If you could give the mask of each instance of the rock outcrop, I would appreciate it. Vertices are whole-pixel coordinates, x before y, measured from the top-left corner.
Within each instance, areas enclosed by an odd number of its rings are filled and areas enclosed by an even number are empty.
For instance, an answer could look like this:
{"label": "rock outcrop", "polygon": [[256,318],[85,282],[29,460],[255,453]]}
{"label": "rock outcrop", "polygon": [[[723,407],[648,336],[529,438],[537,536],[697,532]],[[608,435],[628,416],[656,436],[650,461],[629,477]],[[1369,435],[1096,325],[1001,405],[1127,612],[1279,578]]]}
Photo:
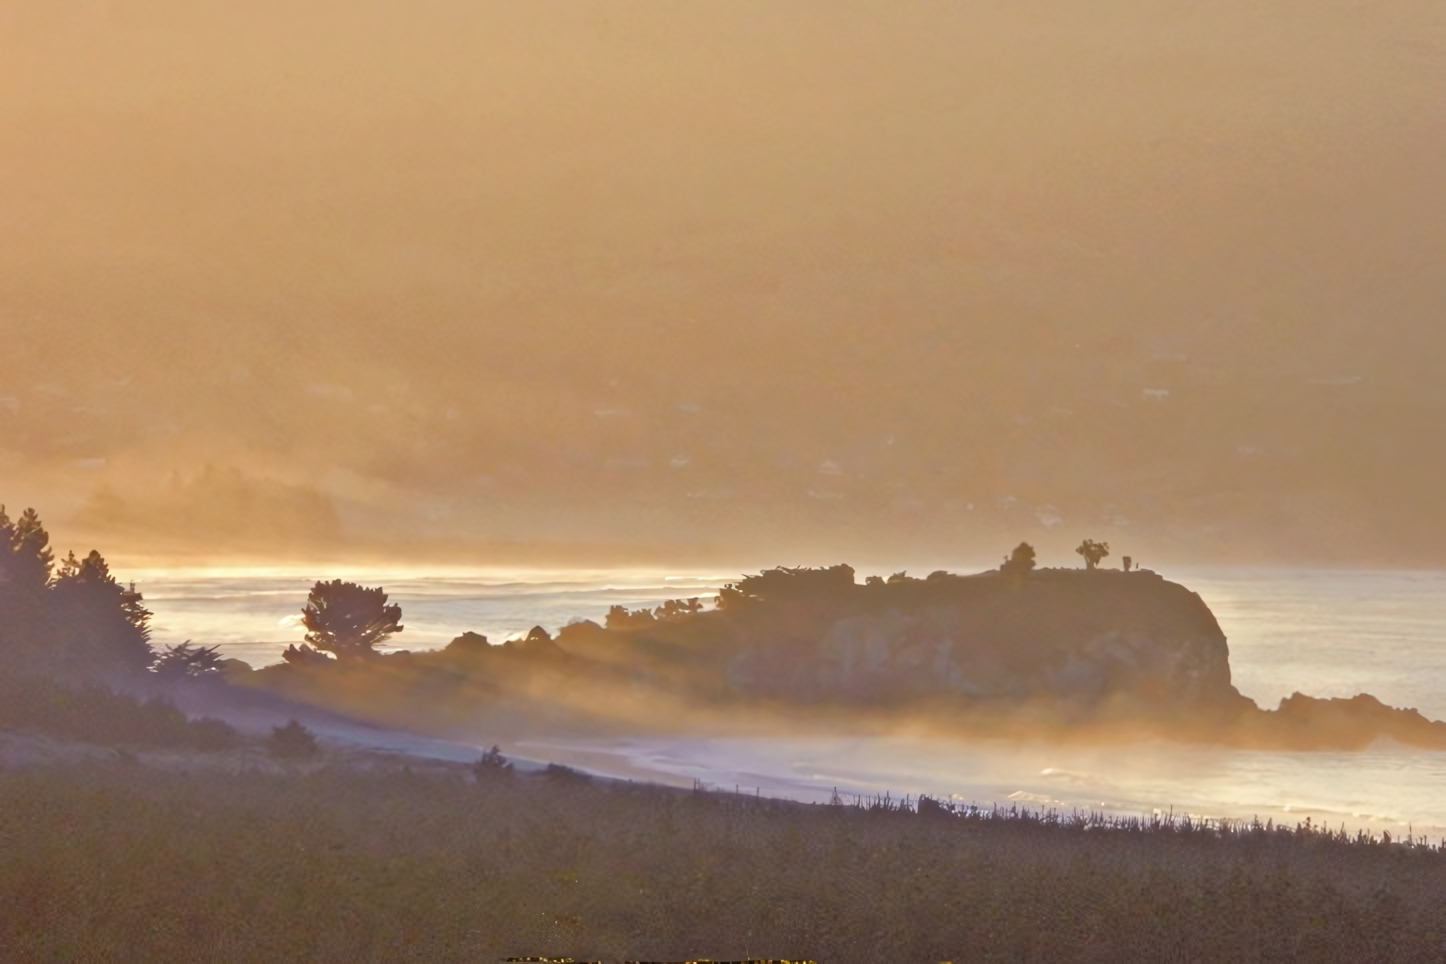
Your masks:
{"label": "rock outcrop", "polygon": [[576,627],[558,640],[570,652],[675,690],[685,686],[718,704],[756,699],[888,709],[954,709],[1007,721],[1021,707],[1036,721],[1042,708],[1056,727],[1096,722],[1144,724],[1148,732],[1214,741],[1292,749],[1357,748],[1383,737],[1419,745],[1446,747],[1446,726],[1363,695],[1350,700],[1318,700],[1297,694],[1273,711],[1261,709],[1232,685],[1227,638],[1201,596],[1150,571],[1085,570],[995,571],[966,576],[937,573],[925,580],[900,577],[857,583],[849,566],[825,570],[771,570],[724,589],[718,610],[650,620],[617,620],[618,628]]}
{"label": "rock outcrop", "polygon": [[1302,750],[1359,750],[1382,738],[1405,744],[1441,749],[1446,748],[1446,722],[1430,720],[1414,709],[1401,709],[1388,706],[1370,694],[1359,694],[1351,698],[1315,698],[1297,693],[1281,701],[1277,710],[1246,714],[1238,719],[1231,735],[1239,742],[1269,747]]}
{"label": "rock outcrop", "polygon": [[1125,693],[1141,702],[1176,708],[1234,705],[1241,697],[1231,684],[1227,642],[1217,622],[1198,595],[1151,572],[1043,571],[1019,580],[995,573],[860,586],[836,599],[784,602],[780,608],[819,606],[813,633],[782,640],[753,620],[757,639],[729,663],[729,681],[738,689],[796,698],[838,698],[871,701],[944,694],[987,699],[1057,698],[1087,704]]}
{"label": "rock outcrop", "polygon": [[1446,749],[1446,726],[1363,695],[1350,700],[1317,700],[1296,694],[1274,711],[1262,710],[1232,685],[1227,638],[1198,594],[1148,571],[1088,570],[994,571],[967,576],[936,573],[925,579],[856,580],[848,565],[826,569],[772,569],[720,589],[717,609],[705,610],[690,601],[633,614],[616,606],[604,627],[591,621],[565,625],[554,639],[539,626],[522,639],[495,646],[478,634],[463,634],[441,652],[386,657],[346,666],[298,661],[255,674],[259,684],[347,696],[355,706],[392,707],[398,717],[458,720],[504,711],[532,726],[658,730],[682,724],[725,727],[740,719],[757,726],[781,711],[791,723],[853,719],[926,721],[959,732],[1053,737],[1150,735],[1289,749],[1355,749],[1382,737]]}

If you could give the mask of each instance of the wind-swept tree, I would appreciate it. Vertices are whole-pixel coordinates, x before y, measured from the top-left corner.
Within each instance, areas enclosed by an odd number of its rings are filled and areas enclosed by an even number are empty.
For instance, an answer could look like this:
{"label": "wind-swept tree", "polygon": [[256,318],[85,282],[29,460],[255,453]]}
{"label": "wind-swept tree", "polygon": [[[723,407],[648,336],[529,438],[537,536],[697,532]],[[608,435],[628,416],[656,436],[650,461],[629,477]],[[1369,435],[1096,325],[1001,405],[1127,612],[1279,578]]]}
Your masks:
{"label": "wind-swept tree", "polygon": [[1102,560],[1109,555],[1109,543],[1097,542],[1091,539],[1085,539],[1075,551],[1083,557],[1086,564],[1086,569],[1094,570]]}
{"label": "wind-swept tree", "polygon": [[381,587],[368,588],[338,579],[328,582],[319,580],[312,589],[302,613],[304,626],[308,630],[305,639],[314,649],[333,653],[340,659],[361,658],[375,654],[375,646],[404,628],[400,623],[401,607],[395,604],[387,605],[387,595]]}

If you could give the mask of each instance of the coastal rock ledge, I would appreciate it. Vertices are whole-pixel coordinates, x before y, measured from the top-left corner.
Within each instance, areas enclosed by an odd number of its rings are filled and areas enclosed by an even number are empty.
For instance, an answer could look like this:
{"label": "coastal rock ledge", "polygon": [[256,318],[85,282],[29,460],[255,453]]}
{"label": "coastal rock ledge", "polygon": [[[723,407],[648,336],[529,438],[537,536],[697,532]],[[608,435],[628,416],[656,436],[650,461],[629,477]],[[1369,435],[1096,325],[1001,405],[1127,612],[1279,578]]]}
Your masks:
{"label": "coastal rock ledge", "polygon": [[[773,617],[738,627],[753,640],[729,665],[729,683],[742,690],[796,698],[835,698],[873,702],[952,694],[978,700],[1053,698],[1086,705],[1124,697],[1143,705],[1195,712],[1240,708],[1242,697],[1231,683],[1228,644],[1218,622],[1198,594],[1147,571],[1042,570],[1018,580],[997,572],[852,587],[853,592],[806,593],[776,601]],[[812,622],[812,632],[797,632]]]}
{"label": "coastal rock ledge", "polygon": [[615,605],[603,625],[585,620],[561,627],[555,638],[542,627],[500,646],[466,632],[441,651],[349,660],[295,661],[255,673],[251,684],[386,724],[440,733],[467,733],[484,724],[495,732],[659,732],[682,728],[722,732],[743,728],[923,726],[948,733],[1071,739],[1156,737],[1289,749],[1351,749],[1385,738],[1446,750],[1446,725],[1361,695],[1349,700],[1321,700],[1295,693],[1274,710],[1261,709],[1232,685],[1228,640],[1201,596],[1148,570],[1044,569],[858,579],[849,565],[831,567],[766,570],[719,589],[715,609],[692,598],[634,611]]}
{"label": "coastal rock ledge", "polygon": [[853,568],[843,565],[824,569],[772,569],[724,588],[716,610],[660,609],[656,614],[615,612],[606,629],[590,622],[566,627],[557,640],[562,650],[578,659],[598,659],[646,678],[664,667],[672,684],[691,679],[701,700],[716,703],[776,702],[914,713],[992,730],[1026,724],[1076,732],[1121,724],[1183,739],[1297,749],[1356,749],[1381,738],[1446,749],[1446,723],[1428,720],[1415,710],[1391,708],[1365,693],[1348,700],[1292,695],[1275,710],[1263,710],[1232,685],[1227,638],[1200,595],[1149,570],[1055,569],[958,575],[938,571],[924,580],[900,576],[857,582]]}

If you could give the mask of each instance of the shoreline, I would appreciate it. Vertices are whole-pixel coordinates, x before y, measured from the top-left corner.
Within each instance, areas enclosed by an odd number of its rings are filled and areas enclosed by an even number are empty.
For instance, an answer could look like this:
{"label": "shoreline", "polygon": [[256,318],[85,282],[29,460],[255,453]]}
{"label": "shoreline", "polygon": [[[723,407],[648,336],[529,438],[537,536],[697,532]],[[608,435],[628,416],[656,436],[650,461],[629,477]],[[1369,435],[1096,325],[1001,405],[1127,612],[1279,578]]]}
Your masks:
{"label": "shoreline", "polygon": [[[640,762],[639,754],[662,747],[675,748],[686,740],[641,738],[622,740],[523,740],[511,745],[535,752],[523,756],[510,747],[503,755],[518,776],[530,779],[569,774],[601,787],[625,786],[640,792],[679,793],[762,803],[809,807],[841,801],[847,806],[863,806],[885,799],[897,804],[928,797],[966,812],[1011,811],[1032,819],[1092,819],[1115,821],[1187,820],[1201,826],[1242,827],[1269,822],[1282,829],[1310,826],[1349,834],[1364,833],[1372,838],[1409,836],[1446,847],[1446,822],[1438,824],[1391,817],[1362,819],[1327,808],[1306,806],[1234,808],[1235,812],[1210,812],[1209,808],[1139,802],[1129,805],[1062,799],[1019,791],[1005,795],[980,785],[978,794],[948,793],[876,783],[789,781],[770,776],[694,767],[714,780]],[[173,748],[111,746],[23,730],[0,729],[0,774],[46,769],[82,773],[88,768],[120,765],[180,774],[232,774],[297,775],[337,769],[357,774],[394,771],[445,774],[469,780],[484,747],[360,725],[348,727],[332,724],[313,730],[323,751],[316,759],[283,762],[272,757],[255,733],[240,748],[211,752]],[[759,782],[727,784],[715,778],[751,776]],[[997,748],[1015,752],[1028,744],[999,740]],[[728,741],[692,738],[691,745]]]}
{"label": "shoreline", "polygon": [[972,808],[888,795],[830,805],[583,777],[564,769],[475,775],[460,763],[375,751],[330,751],[314,762],[259,765],[255,743],[202,769],[189,756],[109,751],[109,759],[0,769],[0,838],[8,842],[0,871],[0,938],[18,959],[193,959],[199,947],[213,960],[501,959],[525,955],[586,960],[808,959],[849,964],[889,960],[1247,960],[1270,948],[1295,948],[1283,957],[1325,961],[1425,960],[1446,941],[1446,845],[1418,834],[1349,835],[1308,821],[1211,824],[1175,812],[1130,819],[1005,807]]}
{"label": "shoreline", "polygon": [[[1446,753],[1382,741],[1358,750],[1257,750],[1147,738],[1125,743],[947,735],[925,731],[861,729],[842,734],[821,728],[713,733],[697,730],[668,734],[586,736],[547,732],[428,736],[401,728],[366,723],[262,691],[229,689],[233,705],[218,705],[212,689],[179,693],[178,705],[192,716],[217,715],[251,736],[269,735],[270,728],[296,718],[326,741],[346,751],[466,767],[494,743],[523,771],[541,770],[551,763],[568,766],[600,779],[643,782],[678,790],[700,783],[761,793],[765,797],[823,803],[836,790],[847,796],[926,794],[955,802],[1088,810],[1120,816],[1141,816],[1170,811],[1226,820],[1326,821],[1333,827],[1397,832],[1411,828],[1446,836],[1446,812],[1433,816],[1428,799],[1409,809],[1387,788],[1392,780],[1409,785],[1417,774],[1428,786],[1446,778]],[[1335,787],[1343,773],[1364,789],[1343,800]],[[1251,797],[1230,791],[1244,785]]]}

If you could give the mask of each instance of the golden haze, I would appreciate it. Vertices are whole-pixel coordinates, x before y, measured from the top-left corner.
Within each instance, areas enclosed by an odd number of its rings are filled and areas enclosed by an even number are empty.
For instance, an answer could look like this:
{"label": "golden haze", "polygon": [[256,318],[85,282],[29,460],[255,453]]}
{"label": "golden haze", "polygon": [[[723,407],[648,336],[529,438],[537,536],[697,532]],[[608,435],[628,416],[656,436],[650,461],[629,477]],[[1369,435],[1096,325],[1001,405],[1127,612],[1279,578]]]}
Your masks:
{"label": "golden haze", "polygon": [[1446,193],[1439,189],[1446,128],[1446,7],[1424,0],[1215,3],[657,3],[347,2],[215,4],[164,0],[57,0],[0,7],[0,474],[8,500],[37,505],[61,538],[101,538],[107,550],[321,554],[411,545],[464,553],[524,544],[669,556],[787,551],[790,556],[1002,549],[1022,537],[1063,551],[1085,534],[1173,557],[1405,563],[1441,560],[1446,521],[1440,491]]}

